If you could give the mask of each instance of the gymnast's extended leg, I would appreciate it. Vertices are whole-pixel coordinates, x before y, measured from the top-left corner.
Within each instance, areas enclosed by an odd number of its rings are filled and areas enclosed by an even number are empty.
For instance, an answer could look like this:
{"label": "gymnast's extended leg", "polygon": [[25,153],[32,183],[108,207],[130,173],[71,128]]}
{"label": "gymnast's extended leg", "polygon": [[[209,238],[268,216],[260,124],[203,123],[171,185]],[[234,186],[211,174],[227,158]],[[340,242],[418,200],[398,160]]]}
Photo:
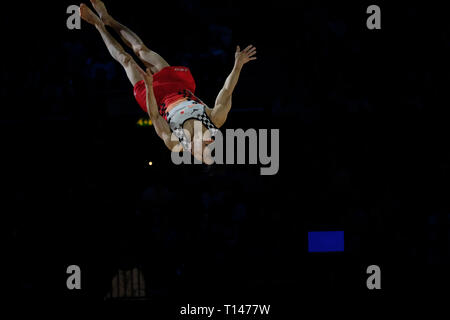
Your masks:
{"label": "gymnast's extended leg", "polygon": [[127,27],[123,25],[114,19],[108,12],[103,2],[99,0],[90,0],[94,8],[97,12],[104,24],[111,27],[119,34],[122,39],[129,47],[133,49],[134,53],[138,56],[148,69],[149,67],[153,74],[166,67],[170,65],[157,53],[149,49],[137,35]]}
{"label": "gymnast's extended leg", "polygon": [[139,81],[143,80],[143,77],[139,71],[139,66],[133,59],[124,49],[112,36],[106,29],[104,23],[100,20],[98,16],[93,13],[85,4],[80,4],[80,15],[82,19],[91,24],[94,25],[99,32],[106,46],[112,57],[122,65],[125,70],[128,77],[130,81],[133,86]]}

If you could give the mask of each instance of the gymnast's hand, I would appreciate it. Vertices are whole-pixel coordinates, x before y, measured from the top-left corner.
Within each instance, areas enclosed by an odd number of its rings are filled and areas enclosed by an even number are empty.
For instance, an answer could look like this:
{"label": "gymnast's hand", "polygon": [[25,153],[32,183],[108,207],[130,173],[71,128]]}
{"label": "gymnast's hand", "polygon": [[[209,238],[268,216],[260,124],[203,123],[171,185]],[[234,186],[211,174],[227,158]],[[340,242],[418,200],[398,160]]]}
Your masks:
{"label": "gymnast's hand", "polygon": [[256,47],[249,45],[249,46],[242,51],[241,51],[239,46],[238,45],[236,50],[235,57],[235,64],[240,67],[241,67],[246,63],[252,60],[256,60],[256,57],[253,56],[256,54]]}
{"label": "gymnast's hand", "polygon": [[147,87],[152,87],[153,83],[153,76],[149,68],[146,69],[146,71],[144,71],[140,68],[138,68],[139,71],[143,77],[144,82]]}

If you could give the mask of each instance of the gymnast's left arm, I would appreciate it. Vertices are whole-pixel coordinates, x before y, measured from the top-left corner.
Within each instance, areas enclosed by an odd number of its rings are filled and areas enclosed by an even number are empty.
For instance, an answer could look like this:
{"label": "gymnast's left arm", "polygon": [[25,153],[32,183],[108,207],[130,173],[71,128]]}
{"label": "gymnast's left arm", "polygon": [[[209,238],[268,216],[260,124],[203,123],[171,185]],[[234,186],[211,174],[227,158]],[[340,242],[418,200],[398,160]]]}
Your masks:
{"label": "gymnast's left arm", "polygon": [[182,149],[181,145],[177,139],[172,139],[172,133],[168,124],[166,120],[160,115],[154,94],[153,87],[153,80],[152,75],[149,69],[146,70],[146,72],[139,68],[140,72],[143,77],[146,88],[146,99],[147,111],[154,127],[158,135],[164,142],[167,147],[174,152],[178,152]]}

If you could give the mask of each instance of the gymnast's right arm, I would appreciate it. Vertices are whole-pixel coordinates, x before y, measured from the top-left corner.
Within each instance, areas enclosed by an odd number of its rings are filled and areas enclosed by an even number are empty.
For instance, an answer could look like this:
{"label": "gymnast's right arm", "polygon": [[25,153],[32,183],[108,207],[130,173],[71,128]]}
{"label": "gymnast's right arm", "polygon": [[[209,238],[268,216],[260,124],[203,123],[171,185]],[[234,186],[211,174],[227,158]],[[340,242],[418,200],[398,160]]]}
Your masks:
{"label": "gymnast's right arm", "polygon": [[168,124],[166,120],[160,115],[154,94],[153,87],[153,78],[151,73],[149,69],[147,69],[147,72],[140,70],[143,76],[146,89],[146,99],[147,111],[154,127],[158,135],[164,142],[167,147],[172,151],[176,152],[182,148],[180,143],[179,143],[178,139],[171,140],[172,133]]}

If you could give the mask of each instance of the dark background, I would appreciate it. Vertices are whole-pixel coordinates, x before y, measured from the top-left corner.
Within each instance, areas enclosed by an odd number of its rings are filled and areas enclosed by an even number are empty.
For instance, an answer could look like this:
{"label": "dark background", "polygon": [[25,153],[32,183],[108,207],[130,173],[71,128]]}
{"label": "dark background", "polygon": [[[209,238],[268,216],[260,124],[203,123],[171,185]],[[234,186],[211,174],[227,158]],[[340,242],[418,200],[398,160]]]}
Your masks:
{"label": "dark background", "polygon": [[[449,201],[450,156],[448,144],[448,63],[450,47],[450,28],[444,7],[438,2],[405,3],[316,1],[286,2],[180,0],[160,1],[105,2],[112,16],[135,31],[149,47],[162,55],[172,65],[188,65],[197,81],[197,95],[210,106],[233,65],[235,45],[255,44],[259,59],[245,66],[233,97],[233,109],[224,128],[280,128],[280,170],[276,176],[259,176],[259,165],[176,166],[152,127],[140,127],[135,123],[146,116],[134,100],[132,88],[119,64],[111,59],[95,28],[83,22],[81,31],[66,29],[66,8],[73,3],[7,3],[1,19],[2,30],[1,109],[1,224],[7,249],[3,253],[5,291],[15,300],[103,301],[116,271],[140,265],[146,281],[145,301],[156,308],[160,303],[281,303],[306,296],[342,297],[348,295],[372,299],[409,293],[420,297],[448,288],[450,206]],[[345,230],[345,253],[313,254],[307,252],[307,232],[317,230]],[[74,263],[82,267],[83,290],[76,292],[66,290],[66,267]],[[372,264],[381,266],[383,290],[375,292],[366,289],[366,267]],[[373,3],[382,7],[382,30],[366,29],[366,8]]]}

